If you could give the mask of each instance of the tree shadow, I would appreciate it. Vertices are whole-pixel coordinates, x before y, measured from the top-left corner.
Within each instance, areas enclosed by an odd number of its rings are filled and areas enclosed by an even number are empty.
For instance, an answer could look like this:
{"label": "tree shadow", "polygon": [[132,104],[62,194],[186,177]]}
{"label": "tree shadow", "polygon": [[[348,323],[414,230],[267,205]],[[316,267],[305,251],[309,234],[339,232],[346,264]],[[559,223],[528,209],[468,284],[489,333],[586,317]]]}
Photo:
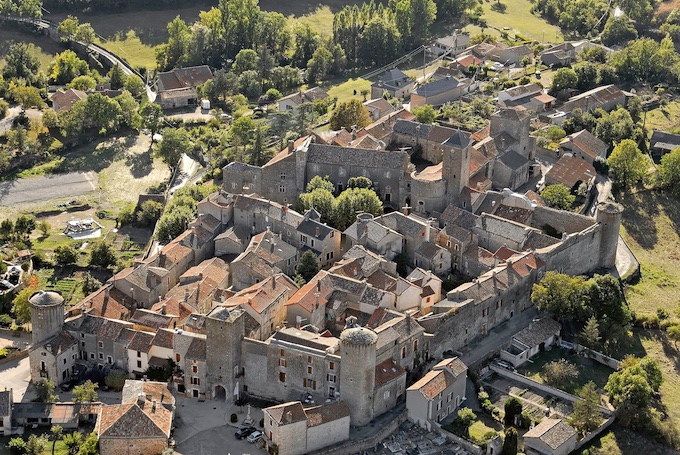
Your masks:
{"label": "tree shadow", "polygon": [[655,218],[659,213],[658,194],[653,191],[642,191],[634,194],[628,193],[623,193],[619,194],[619,201],[624,205],[624,211],[622,219],[622,223],[628,234],[644,249],[653,249],[658,241],[658,233]]}
{"label": "tree shadow", "polygon": [[153,160],[151,152],[147,152],[138,154],[129,154],[126,158],[125,163],[130,169],[131,174],[136,178],[141,178],[147,176],[152,171],[153,167]]}

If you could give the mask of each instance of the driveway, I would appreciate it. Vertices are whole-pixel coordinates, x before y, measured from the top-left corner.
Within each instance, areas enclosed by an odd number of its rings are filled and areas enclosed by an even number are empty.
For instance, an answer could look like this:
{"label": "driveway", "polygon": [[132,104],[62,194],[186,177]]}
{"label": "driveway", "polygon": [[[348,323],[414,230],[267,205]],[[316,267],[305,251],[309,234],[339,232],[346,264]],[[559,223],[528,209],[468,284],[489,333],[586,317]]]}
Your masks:
{"label": "driveway", "polygon": [[29,178],[5,182],[0,182],[0,206],[12,206],[18,204],[51,200],[63,197],[73,197],[94,191],[98,188],[98,178],[95,172],[88,172],[86,173],[79,172],[72,173]]}
{"label": "driveway", "polygon": [[22,359],[13,361],[0,365],[0,385],[4,391],[4,387],[13,389],[13,400],[20,403],[23,399],[29,385],[30,375],[29,357]]}
{"label": "driveway", "polygon": [[[4,119],[0,120],[0,134],[3,134],[11,129],[13,121],[22,111],[22,106],[15,106],[8,109],[7,115]],[[26,109],[26,116],[30,118],[42,117],[42,112],[37,109]]]}

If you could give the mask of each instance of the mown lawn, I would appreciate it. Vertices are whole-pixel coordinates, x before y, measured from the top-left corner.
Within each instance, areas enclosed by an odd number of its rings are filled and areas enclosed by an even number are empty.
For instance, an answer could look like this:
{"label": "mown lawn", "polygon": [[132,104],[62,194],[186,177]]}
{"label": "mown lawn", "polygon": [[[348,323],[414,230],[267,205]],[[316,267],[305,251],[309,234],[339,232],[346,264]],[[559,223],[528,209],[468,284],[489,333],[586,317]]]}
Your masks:
{"label": "mown lawn", "polygon": [[645,126],[649,131],[656,130],[670,131],[680,129],[680,102],[676,101],[670,101],[667,105],[659,107],[649,111],[646,113]]}
{"label": "mown lawn", "polygon": [[574,355],[569,355],[568,351],[558,348],[553,347],[550,351],[543,352],[532,358],[532,361],[522,366],[519,370],[520,373],[538,382],[544,383],[545,382],[541,375],[544,367],[547,363],[563,358],[576,365],[579,372],[579,377],[560,389],[577,396],[583,386],[589,381],[593,381],[600,392],[604,394],[604,387],[608,380],[609,376],[614,370],[591,359]]}
{"label": "mown lawn", "polygon": [[98,38],[95,42],[105,48],[125,59],[129,64],[135,68],[142,67],[152,69],[156,67],[156,63],[155,54],[157,46],[155,46],[143,43],[133,30],[129,30],[124,36],[117,36],[112,39],[103,41]]}
{"label": "mown lawn", "polygon": [[333,32],[333,12],[328,5],[319,4],[315,11],[301,16],[289,15],[288,20],[290,26],[293,27],[298,24],[308,24],[311,29],[322,35],[332,36]]}
{"label": "mown lawn", "polygon": [[[501,34],[495,29],[507,31],[511,38],[517,33],[531,40],[558,43],[564,40],[559,27],[550,24],[544,20],[539,16],[531,14],[531,0],[507,0],[503,2],[507,7],[504,13],[493,11],[490,6],[496,2],[483,2],[484,13],[483,17],[487,19],[488,27],[485,32],[498,36]],[[469,25],[464,29],[472,35],[482,31],[479,27]]]}
{"label": "mown lawn", "polygon": [[49,65],[54,59],[55,54],[63,51],[64,49],[60,44],[39,34],[28,31],[6,22],[0,29],[0,68],[4,67],[4,57],[9,48],[9,44],[15,42],[21,42],[34,44],[37,56],[40,62],[40,70],[47,72]]}
{"label": "mown lawn", "polygon": [[673,314],[680,303],[678,288],[680,284],[680,200],[661,192],[653,191],[643,191],[637,193],[625,195],[619,198],[624,207],[622,227],[622,235],[641,264],[641,278],[638,283],[626,287],[626,296],[632,310],[640,314],[655,314],[657,309],[661,307]]}

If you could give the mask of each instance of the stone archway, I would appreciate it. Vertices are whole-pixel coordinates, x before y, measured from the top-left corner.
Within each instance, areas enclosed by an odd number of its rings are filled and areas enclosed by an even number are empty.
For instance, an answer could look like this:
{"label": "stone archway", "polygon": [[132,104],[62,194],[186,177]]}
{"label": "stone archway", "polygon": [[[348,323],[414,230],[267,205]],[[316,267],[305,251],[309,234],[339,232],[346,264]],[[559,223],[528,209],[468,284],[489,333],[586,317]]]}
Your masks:
{"label": "stone archway", "polygon": [[214,398],[221,401],[226,401],[226,390],[223,386],[219,385],[216,385],[214,391]]}

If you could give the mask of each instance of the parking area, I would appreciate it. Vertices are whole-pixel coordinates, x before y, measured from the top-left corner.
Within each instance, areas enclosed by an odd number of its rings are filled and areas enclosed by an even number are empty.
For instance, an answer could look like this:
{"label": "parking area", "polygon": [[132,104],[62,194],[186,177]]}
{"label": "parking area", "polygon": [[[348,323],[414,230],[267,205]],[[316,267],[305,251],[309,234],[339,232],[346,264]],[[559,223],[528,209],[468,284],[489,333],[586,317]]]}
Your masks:
{"label": "parking area", "polygon": [[459,445],[437,432],[430,432],[414,424],[410,421],[403,422],[398,430],[373,448],[368,450],[368,453],[386,455],[466,455],[470,453]]}

